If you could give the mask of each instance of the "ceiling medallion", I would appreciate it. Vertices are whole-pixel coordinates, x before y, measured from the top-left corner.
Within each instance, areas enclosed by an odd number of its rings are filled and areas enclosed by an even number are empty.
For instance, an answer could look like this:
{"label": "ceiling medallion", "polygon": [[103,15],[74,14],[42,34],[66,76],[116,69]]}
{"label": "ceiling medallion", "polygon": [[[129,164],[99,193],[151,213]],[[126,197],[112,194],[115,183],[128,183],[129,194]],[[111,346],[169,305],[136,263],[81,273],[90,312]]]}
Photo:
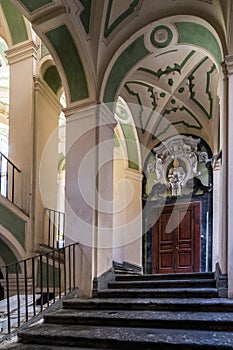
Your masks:
{"label": "ceiling medallion", "polygon": [[162,26],[157,26],[152,32],[150,38],[153,45],[159,48],[162,48],[167,46],[171,43],[173,36],[173,34],[170,28],[166,27],[168,26],[160,25]]}

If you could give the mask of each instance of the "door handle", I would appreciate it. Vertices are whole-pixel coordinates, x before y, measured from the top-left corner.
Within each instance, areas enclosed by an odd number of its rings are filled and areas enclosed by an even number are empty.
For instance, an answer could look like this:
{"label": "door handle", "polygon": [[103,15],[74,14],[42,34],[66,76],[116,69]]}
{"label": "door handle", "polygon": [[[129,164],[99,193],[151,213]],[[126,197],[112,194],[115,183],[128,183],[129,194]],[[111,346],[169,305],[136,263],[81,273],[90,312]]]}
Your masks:
{"label": "door handle", "polygon": [[179,246],[176,246],[176,250],[179,250]]}

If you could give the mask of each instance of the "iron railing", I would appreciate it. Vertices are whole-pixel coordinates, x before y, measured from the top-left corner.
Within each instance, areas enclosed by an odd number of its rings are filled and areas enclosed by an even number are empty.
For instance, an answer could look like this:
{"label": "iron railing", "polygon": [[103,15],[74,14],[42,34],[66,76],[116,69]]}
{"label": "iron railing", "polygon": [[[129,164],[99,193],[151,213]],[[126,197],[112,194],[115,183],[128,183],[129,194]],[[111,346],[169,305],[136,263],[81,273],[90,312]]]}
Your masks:
{"label": "iron railing", "polygon": [[44,223],[46,236],[46,243],[48,247],[53,248],[61,248],[65,246],[64,237],[65,217],[65,213],[51,209],[47,208],[45,210],[45,219]]}
{"label": "iron railing", "polygon": [[1,151],[0,154],[0,194],[7,198],[9,200],[13,203],[14,203],[15,197],[14,199],[15,193],[15,177],[17,173],[20,173],[20,170],[15,166],[13,162],[8,159]]}
{"label": "iron railing", "polygon": [[0,280],[1,285],[4,290],[4,299],[0,301],[0,339],[16,331],[24,324],[42,312],[63,297],[77,289],[77,250],[78,242],[65,247],[42,254],[4,266],[0,267],[2,274],[4,278]]}

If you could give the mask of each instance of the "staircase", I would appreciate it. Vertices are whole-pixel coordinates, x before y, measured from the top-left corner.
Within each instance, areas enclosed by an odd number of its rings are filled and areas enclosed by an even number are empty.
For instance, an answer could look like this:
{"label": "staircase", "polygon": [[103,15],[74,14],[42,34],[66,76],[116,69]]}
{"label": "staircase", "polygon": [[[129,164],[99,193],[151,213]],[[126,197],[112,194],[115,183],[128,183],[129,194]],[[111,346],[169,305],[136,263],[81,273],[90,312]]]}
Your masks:
{"label": "staircase", "polygon": [[63,308],[45,315],[43,324],[38,324],[20,331],[18,335],[21,342],[6,349],[22,349],[27,350],[44,349],[48,350],[81,349],[155,349],[164,350],[177,349],[181,350],[204,349],[233,349],[233,300],[218,297],[215,278],[213,273],[195,273],[193,274],[161,275],[126,275],[122,274],[116,275],[114,282],[109,283],[107,289],[99,291],[98,298],[84,300],[76,298],[64,300]]}

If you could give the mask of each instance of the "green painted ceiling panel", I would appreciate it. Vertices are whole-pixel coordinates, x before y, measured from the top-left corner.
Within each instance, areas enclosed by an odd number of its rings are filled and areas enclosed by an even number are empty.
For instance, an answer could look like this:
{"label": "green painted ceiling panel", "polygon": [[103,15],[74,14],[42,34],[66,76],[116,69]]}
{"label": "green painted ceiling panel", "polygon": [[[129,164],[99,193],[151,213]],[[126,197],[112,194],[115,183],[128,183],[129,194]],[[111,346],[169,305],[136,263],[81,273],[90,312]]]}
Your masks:
{"label": "green painted ceiling panel", "polygon": [[3,226],[12,233],[22,246],[25,247],[25,227],[26,225],[24,220],[23,220],[19,217],[13,212],[1,204],[0,205],[0,224]]}
{"label": "green painted ceiling panel", "polygon": [[58,91],[58,90],[62,85],[61,79],[57,69],[56,66],[50,66],[46,71],[44,75],[44,79],[49,86],[56,95]]}
{"label": "green painted ceiling panel", "polygon": [[109,0],[108,7],[105,24],[104,33],[105,38],[106,38],[111,34],[113,30],[115,30],[120,23],[127,18],[130,14],[134,12],[135,8],[139,3],[139,0],[133,0],[129,6],[127,10],[122,13],[115,19],[111,25],[109,25],[109,23],[111,15],[112,10],[113,0]]}
{"label": "green painted ceiling panel", "polygon": [[182,44],[190,44],[201,47],[205,49],[211,53],[215,58],[218,63],[221,63],[223,60],[222,54],[217,40],[213,34],[206,28],[203,26],[196,23],[188,22],[176,22],[175,25],[177,28],[179,37],[178,42]]}
{"label": "green painted ceiling panel", "polygon": [[30,12],[31,12],[35,11],[44,6],[50,3],[53,3],[53,0],[21,0],[21,1],[27,8]]}
{"label": "green painted ceiling panel", "polygon": [[80,15],[80,19],[81,19],[83,26],[87,34],[89,33],[90,29],[90,24],[91,12],[91,8],[92,0],[80,0],[81,4],[83,5],[83,9]]}
{"label": "green painted ceiling panel", "polygon": [[12,40],[12,42],[14,45],[24,41],[28,40],[28,37],[25,23],[22,15],[9,0],[0,0],[0,3],[2,7],[11,34]]}
{"label": "green painted ceiling panel", "polygon": [[106,84],[104,96],[104,102],[106,103],[110,102],[114,102],[118,88],[121,82],[126,75],[132,67],[136,64],[143,58],[150,53],[146,48],[144,44],[144,36],[141,36],[128,46],[117,59],[110,73]]}
{"label": "green painted ceiling panel", "polygon": [[[6,265],[11,264],[17,262],[18,259],[9,247],[4,241],[0,239],[0,255],[1,257],[4,261]],[[12,267],[10,267],[8,271],[11,273],[15,272],[15,269],[13,265]],[[2,270],[3,273],[6,271]]]}
{"label": "green painted ceiling panel", "polygon": [[65,72],[69,87],[70,91],[71,98],[71,102],[78,101],[89,97],[87,82],[83,66],[77,48],[69,31],[67,27],[64,25],[46,33],[46,35],[50,41],[53,46],[59,57]]}

